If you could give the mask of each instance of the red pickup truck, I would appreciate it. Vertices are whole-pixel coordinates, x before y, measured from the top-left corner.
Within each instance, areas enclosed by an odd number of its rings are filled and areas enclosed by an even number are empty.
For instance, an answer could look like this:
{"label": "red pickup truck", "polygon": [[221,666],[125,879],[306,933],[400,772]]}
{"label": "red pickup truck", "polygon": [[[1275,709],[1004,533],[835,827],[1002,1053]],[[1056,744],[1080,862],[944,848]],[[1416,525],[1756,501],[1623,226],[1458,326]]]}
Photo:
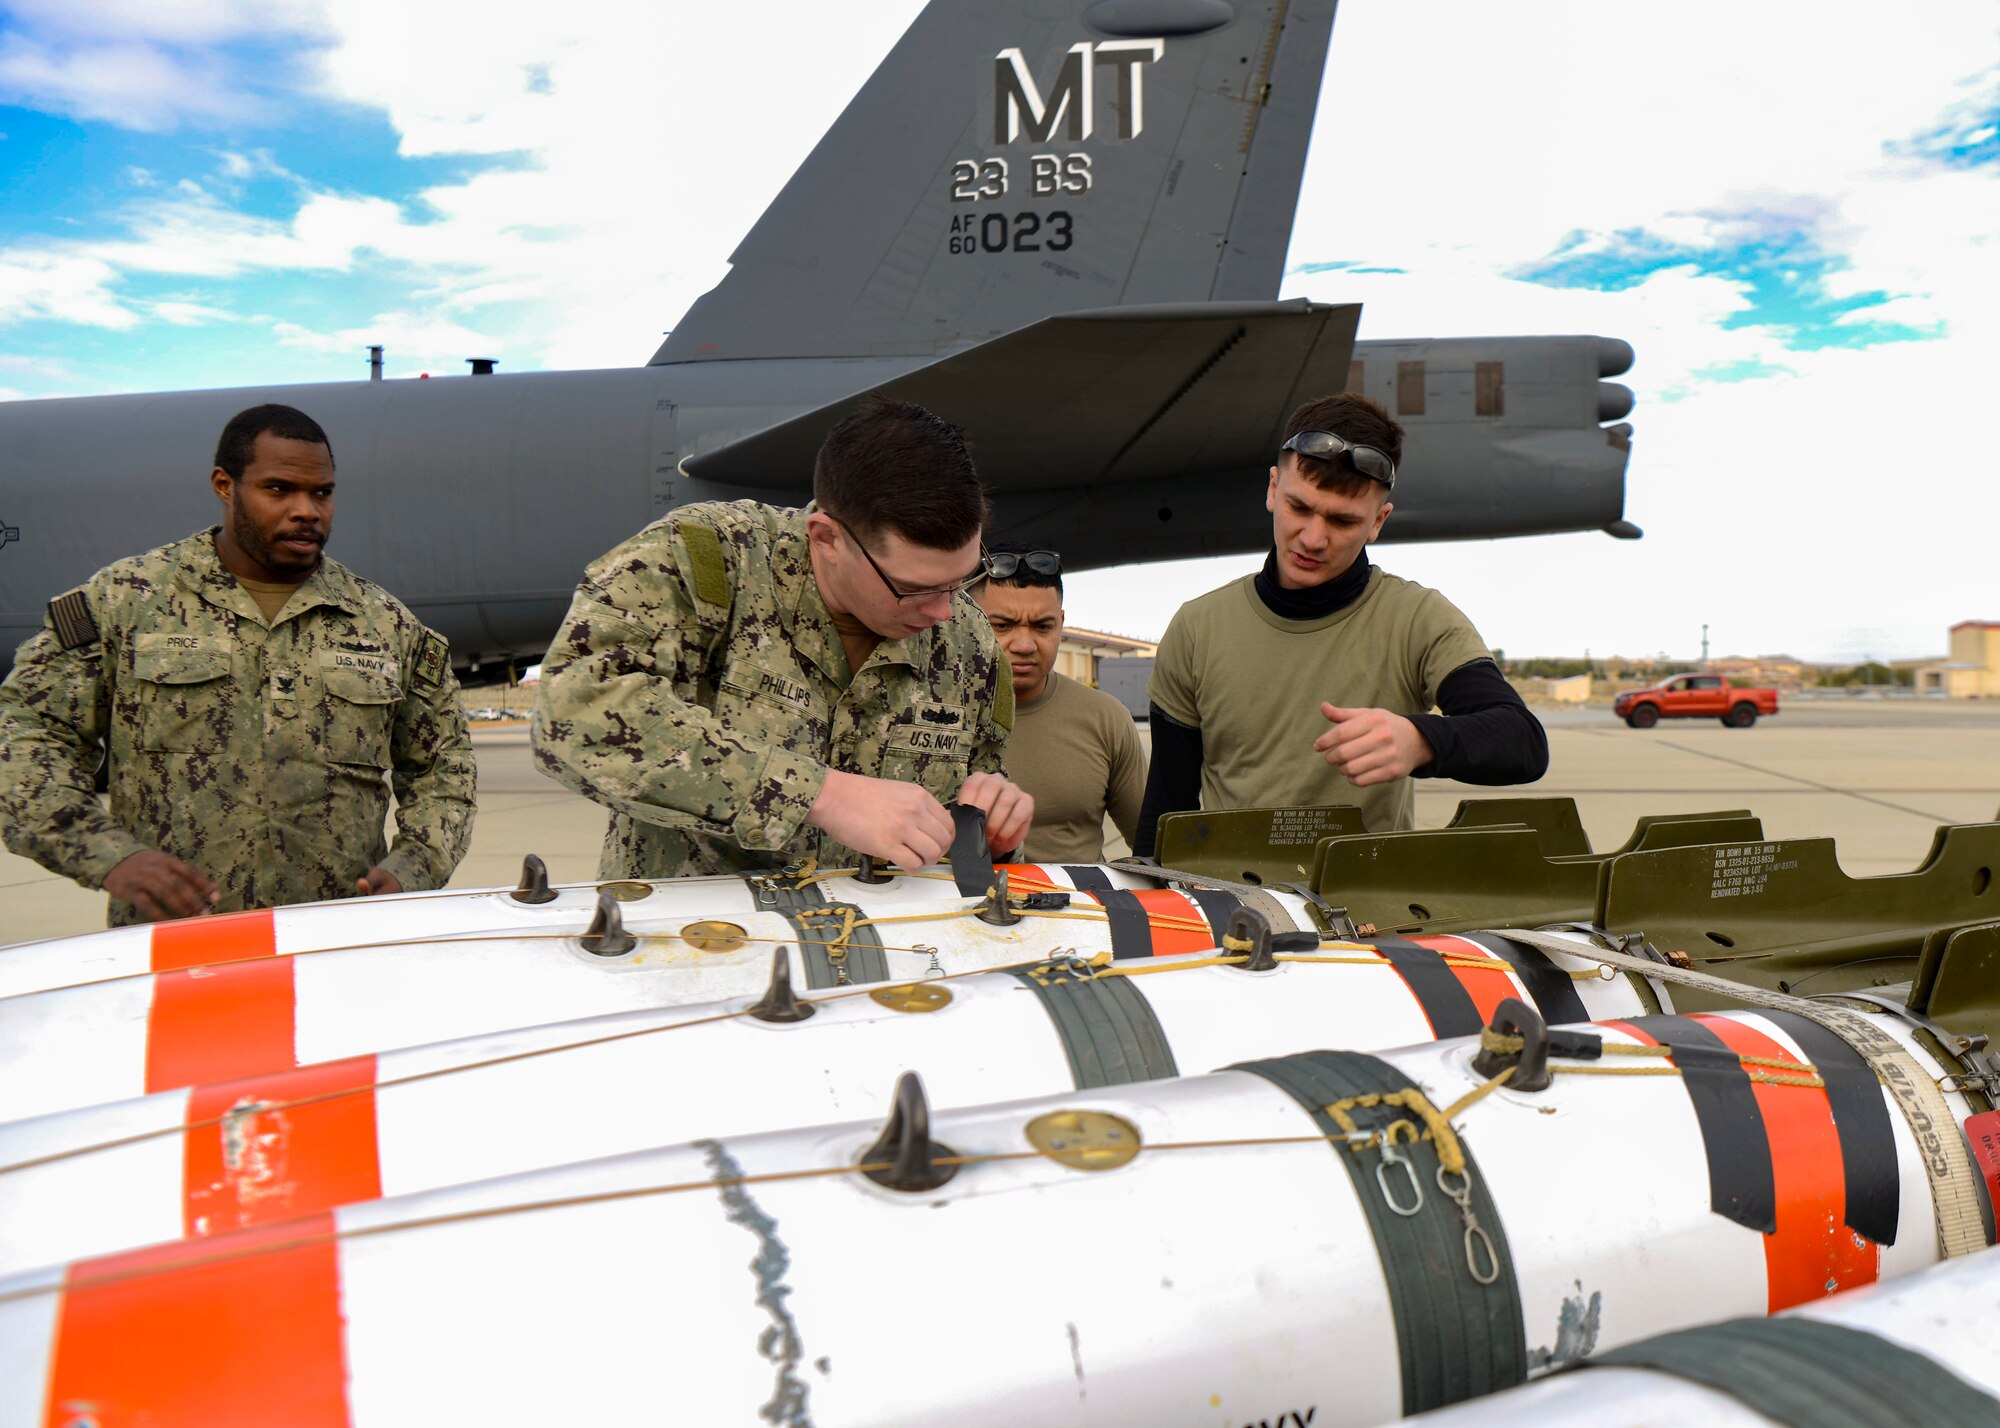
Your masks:
{"label": "red pickup truck", "polygon": [[1762,715],[1775,715],[1778,711],[1777,690],[1769,688],[1731,688],[1720,675],[1693,674],[1678,676],[1653,687],[1621,693],[1616,699],[1613,711],[1633,728],[1650,728],[1662,718],[1693,717],[1716,717],[1727,727],[1748,728]]}

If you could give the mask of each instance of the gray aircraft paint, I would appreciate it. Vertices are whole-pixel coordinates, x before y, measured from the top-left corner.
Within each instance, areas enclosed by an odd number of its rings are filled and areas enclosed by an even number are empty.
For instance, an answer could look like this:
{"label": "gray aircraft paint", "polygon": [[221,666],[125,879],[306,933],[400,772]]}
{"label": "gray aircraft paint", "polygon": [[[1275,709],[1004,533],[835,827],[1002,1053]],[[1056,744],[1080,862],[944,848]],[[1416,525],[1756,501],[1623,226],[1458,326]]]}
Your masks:
{"label": "gray aircraft paint", "polygon": [[206,478],[216,437],[230,414],[265,400],[300,406],[328,429],[340,487],[331,553],[397,594],[447,637],[460,664],[539,656],[585,563],[677,503],[723,497],[803,500],[818,437],[856,394],[878,389],[920,400],[967,426],[997,507],[997,535],[1058,539],[1072,568],[1258,549],[1269,539],[1260,488],[1286,412],[1300,399],[1344,386],[1355,369],[1411,431],[1388,539],[1447,539],[1621,527],[1629,427],[1602,427],[1629,408],[1630,393],[1601,380],[1630,364],[1625,344],[1589,336],[1354,343],[1357,306],[1275,301],[1333,17],[1333,0],[1028,0],[976,5],[937,0],[919,17],[738,248],[730,275],[694,305],[647,367],[441,380],[343,383],[0,404],[0,661],[40,625],[45,602],[102,566],[215,520]]}

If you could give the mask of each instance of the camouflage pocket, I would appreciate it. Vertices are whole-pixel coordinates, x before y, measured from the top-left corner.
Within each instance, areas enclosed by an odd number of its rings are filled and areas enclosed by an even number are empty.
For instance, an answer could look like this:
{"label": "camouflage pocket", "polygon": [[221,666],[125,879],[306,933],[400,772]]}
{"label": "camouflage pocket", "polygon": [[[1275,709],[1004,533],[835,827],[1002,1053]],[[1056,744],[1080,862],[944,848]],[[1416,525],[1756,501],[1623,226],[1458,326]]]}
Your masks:
{"label": "camouflage pocket", "polygon": [[321,747],[329,761],[386,770],[390,765],[391,732],[402,691],[393,681],[381,675],[355,669],[327,669],[320,674],[324,695],[320,702],[323,738]]}
{"label": "camouflage pocket", "polygon": [[134,655],[133,671],[137,684],[137,743],[142,750],[182,753],[217,753],[227,745],[237,691],[231,679],[231,657],[227,650],[211,648],[180,648],[160,643],[148,648],[143,642]]}
{"label": "camouflage pocket", "polygon": [[907,747],[890,747],[883,752],[879,777],[917,784],[923,787],[941,802],[950,802],[968,777],[969,751],[961,748],[951,751],[920,751]]}

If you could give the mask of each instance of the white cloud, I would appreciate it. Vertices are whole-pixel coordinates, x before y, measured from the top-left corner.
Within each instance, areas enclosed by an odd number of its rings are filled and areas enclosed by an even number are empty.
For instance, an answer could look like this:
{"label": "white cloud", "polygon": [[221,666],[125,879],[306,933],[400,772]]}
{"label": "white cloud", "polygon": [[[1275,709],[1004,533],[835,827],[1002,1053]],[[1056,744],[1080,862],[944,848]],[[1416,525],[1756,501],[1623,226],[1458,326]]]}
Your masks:
{"label": "white cloud", "polygon": [[324,30],[326,5],[317,0],[120,0],[9,0],[8,9],[15,25],[71,37],[139,39],[182,45],[214,44],[242,37],[316,33]]}
{"label": "white cloud", "polygon": [[[1986,496],[1982,376],[2000,369],[1993,170],[1942,168],[1905,140],[1940,133],[1974,143],[2000,89],[1995,18],[1987,0],[1938,0],[1912,25],[1849,5],[1691,0],[1673,11],[1557,0],[1342,1],[1292,248],[1293,264],[1354,260],[1406,271],[1294,275],[1286,294],[1365,302],[1363,337],[1601,331],[1638,349],[1629,514],[1651,532],[1638,546],[1596,537],[1383,551],[1384,563],[1448,589],[1513,651],[1689,649],[1704,617],[1725,648],[1811,652],[1892,636],[1914,653],[1939,645],[1943,626],[1980,609]],[[195,192],[138,191],[112,237],[20,241],[0,254],[0,319],[34,316],[115,329],[230,306],[222,284],[272,273],[357,274],[370,279],[367,324],[304,321],[258,293],[279,342],[358,361],[366,341],[439,372],[489,353],[510,369],[631,364],[724,268],[728,253],[920,5],[693,7],[629,0],[590,5],[203,3],[199,0],[16,0],[23,33],[0,44],[0,94],[136,127],[248,122],[228,107],[278,99],[300,110],[324,103],[386,117],[405,156],[481,156],[482,170],[416,194],[352,191],[315,176],[310,147],[259,132],[208,143]],[[1196,563],[1078,577],[1071,612],[1081,623],[1147,634],[1220,567]],[[1760,239],[1782,248],[1815,340],[1900,326],[1946,334],[1935,341],[1814,350],[1798,326],[1713,255]],[[1557,253],[1617,254],[1632,233],[1691,255],[1615,293],[1510,278]],[[238,72],[227,46],[295,41],[297,65],[282,73]],[[238,189],[266,176],[294,182],[297,198],[274,217],[242,212]],[[199,279],[199,298],[129,296],[145,278]],[[1726,586],[1671,594],[1689,563],[1730,570]],[[1897,564],[1922,564],[1922,580],[1888,581]],[[1879,431],[1893,432],[1894,462],[1877,457]]]}
{"label": "white cloud", "polygon": [[234,322],[239,320],[236,315],[226,310],[195,302],[176,300],[163,300],[148,304],[147,311],[154,317],[171,325],[185,327],[220,322]]}
{"label": "white cloud", "polygon": [[49,45],[19,32],[0,35],[0,101],[145,131],[171,130],[184,121],[211,123],[248,120],[260,110],[253,97],[233,87],[222,64],[206,56],[182,57],[155,46],[124,41],[74,46]]}
{"label": "white cloud", "polygon": [[0,320],[48,319],[91,327],[125,330],[138,324],[140,317],[112,293],[116,271],[101,259],[79,253],[16,248],[0,250]]}
{"label": "white cloud", "polygon": [[496,345],[492,335],[436,315],[387,310],[373,315],[366,323],[334,331],[314,330],[289,321],[275,321],[271,328],[282,345],[296,349],[352,357],[358,378],[368,345],[384,345],[385,359],[396,375],[415,375],[422,371],[438,376],[464,374],[467,357],[493,355]]}

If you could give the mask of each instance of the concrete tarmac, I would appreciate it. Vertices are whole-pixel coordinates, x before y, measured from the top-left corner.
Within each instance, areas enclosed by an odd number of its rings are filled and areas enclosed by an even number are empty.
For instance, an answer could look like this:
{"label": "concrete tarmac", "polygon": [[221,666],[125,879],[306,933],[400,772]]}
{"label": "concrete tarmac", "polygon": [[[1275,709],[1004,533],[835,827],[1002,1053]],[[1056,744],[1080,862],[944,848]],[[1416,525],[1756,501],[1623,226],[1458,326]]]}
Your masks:
{"label": "concrete tarmac", "polygon": [[[1551,737],[1551,768],[1540,784],[1520,789],[1485,789],[1444,781],[1418,781],[1416,808],[1420,826],[1442,826],[1462,799],[1521,793],[1575,797],[1594,847],[1622,844],[1640,814],[1747,808],[1761,817],[1770,838],[1832,836],[1845,871],[1864,877],[1914,869],[1923,858],[1939,824],[1991,820],[2000,809],[2000,704],[1887,701],[1790,701],[1781,714],[1748,730],[1727,730],[1714,720],[1668,721],[1649,731],[1630,730],[1603,709],[1539,709]],[[480,810],[470,851],[451,882],[455,888],[513,884],[525,853],[537,852],[560,882],[594,878],[606,818],[603,810],[537,773],[531,761],[525,725],[477,728]],[[0,944],[101,928],[107,899],[11,855],[0,853]],[[1318,729],[1301,731],[1307,748]]]}

